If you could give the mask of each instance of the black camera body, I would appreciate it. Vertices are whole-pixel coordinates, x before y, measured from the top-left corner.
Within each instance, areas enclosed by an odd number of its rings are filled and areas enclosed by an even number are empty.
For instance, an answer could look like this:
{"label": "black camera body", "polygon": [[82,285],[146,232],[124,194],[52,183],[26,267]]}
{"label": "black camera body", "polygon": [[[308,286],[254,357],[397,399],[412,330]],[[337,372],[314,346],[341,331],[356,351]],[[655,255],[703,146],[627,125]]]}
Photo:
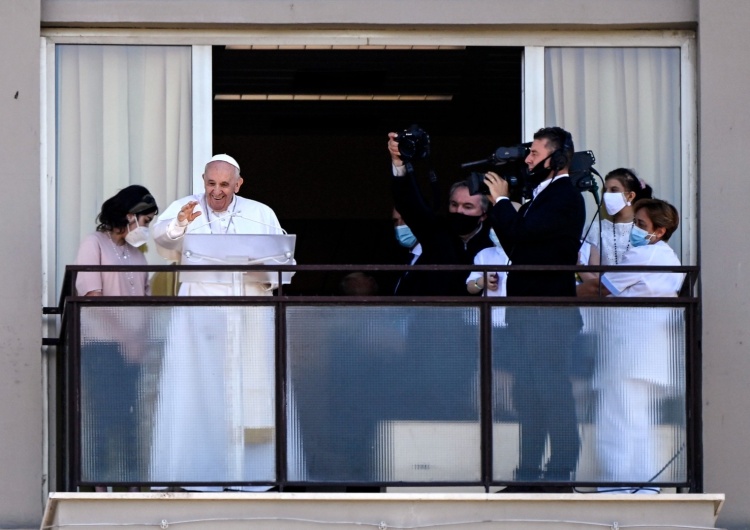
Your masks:
{"label": "black camera body", "polygon": [[582,192],[586,191],[590,191],[596,195],[598,187],[594,174],[598,174],[593,167],[596,161],[594,154],[591,150],[586,151],[575,152],[571,160],[569,167],[571,181],[575,187]]}
{"label": "black camera body", "polygon": [[[489,195],[490,191],[486,184],[484,183],[485,173],[471,172],[467,179],[468,187],[470,195],[483,194]],[[514,175],[504,175],[500,174],[501,177],[508,182],[510,188],[514,188],[518,185],[519,181],[518,177]]]}
{"label": "black camera body", "polygon": [[[530,197],[534,186],[527,178],[528,170],[525,164],[525,160],[529,152],[530,142],[510,147],[500,147],[487,159],[461,164],[462,169],[472,168],[478,166],[488,167],[508,182],[511,194],[517,196]],[[570,177],[574,186],[582,192],[591,191],[596,197],[598,188],[594,175],[598,174],[593,167],[596,160],[593,151],[577,151],[573,155],[569,165]],[[471,172],[467,180],[469,185],[469,192],[473,195],[481,193],[488,194],[489,190],[484,183],[484,173]]]}
{"label": "black camera body", "polygon": [[[477,166],[485,166],[508,182],[512,194],[519,194],[524,183],[526,172],[525,160],[529,152],[530,143],[526,143],[508,147],[499,147],[487,159],[462,164],[461,168],[465,169]],[[484,173],[471,172],[467,179],[470,195],[481,194],[489,194],[489,190],[484,182]]]}
{"label": "black camera body", "polygon": [[430,153],[430,138],[426,131],[415,124],[396,135],[395,140],[398,144],[399,154],[404,162],[416,159],[426,159]]}

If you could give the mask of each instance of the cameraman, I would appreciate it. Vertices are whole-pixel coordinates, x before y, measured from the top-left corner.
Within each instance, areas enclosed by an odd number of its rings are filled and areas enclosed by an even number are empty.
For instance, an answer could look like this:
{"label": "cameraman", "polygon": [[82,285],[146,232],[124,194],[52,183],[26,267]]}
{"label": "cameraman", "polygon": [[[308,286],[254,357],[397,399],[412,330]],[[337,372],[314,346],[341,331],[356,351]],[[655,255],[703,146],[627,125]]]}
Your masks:
{"label": "cameraman", "polygon": [[[398,134],[392,131],[389,135],[388,148],[392,160],[394,205],[422,246],[422,254],[419,260],[420,265],[462,264],[473,265],[473,258],[479,251],[492,245],[489,235],[489,223],[485,222],[489,201],[485,195],[470,195],[468,185],[465,181],[456,182],[451,186],[448,213],[446,217],[439,216],[428,206],[419,190],[411,164],[406,164],[399,150]],[[405,296],[434,295],[461,296],[466,294],[465,271],[450,272],[414,272],[407,275],[400,284],[398,293]]]}
{"label": "cameraman", "polygon": [[[572,480],[579,454],[580,443],[571,384],[568,374],[573,342],[583,323],[577,307],[517,307],[508,308],[506,316],[514,355],[518,356],[514,389],[514,401],[518,411],[521,430],[520,464],[514,476],[517,481],[544,481],[566,482]],[[516,211],[509,199],[509,184],[494,172],[487,173],[484,181],[489,189],[493,205],[488,214],[491,224],[511,262],[515,265],[576,265],[585,216],[584,200],[569,178],[569,167],[574,151],[572,136],[562,128],[551,127],[538,130],[525,160],[528,169],[527,185],[534,186],[533,198]],[[507,296],[576,296],[575,272],[552,271],[510,271],[507,280]],[[543,458],[546,440],[549,435],[550,459],[544,466]]]}

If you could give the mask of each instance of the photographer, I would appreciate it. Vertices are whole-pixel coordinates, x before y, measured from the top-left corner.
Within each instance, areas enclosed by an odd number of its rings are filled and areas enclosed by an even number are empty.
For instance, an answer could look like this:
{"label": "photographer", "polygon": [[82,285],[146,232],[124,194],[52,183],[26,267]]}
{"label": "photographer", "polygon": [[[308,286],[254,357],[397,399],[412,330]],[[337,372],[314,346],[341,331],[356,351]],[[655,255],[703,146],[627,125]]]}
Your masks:
{"label": "photographer", "polygon": [[[511,341],[508,353],[518,357],[514,390],[514,401],[518,410],[521,432],[520,462],[514,480],[528,482],[543,480],[561,482],[570,481],[577,464],[580,446],[571,382],[568,375],[573,342],[582,325],[578,308],[558,307],[512,307],[505,313]],[[511,262],[515,265],[576,265],[585,216],[584,200],[569,178],[569,167],[574,151],[571,134],[559,127],[541,128],[535,135],[525,162],[528,168],[527,185],[535,186],[532,199],[516,211],[509,199],[509,184],[494,172],[487,173],[484,181],[489,190],[493,205],[488,214],[491,224]],[[510,271],[507,280],[507,296],[576,296],[575,273],[554,271]],[[545,467],[543,460],[546,440],[549,435],[550,457]]]}
{"label": "photographer", "polygon": [[[389,135],[388,148],[392,160],[394,205],[422,246],[422,253],[418,264],[471,264],[477,252],[492,245],[488,235],[490,225],[485,222],[489,201],[484,195],[470,195],[467,183],[463,181],[456,182],[451,189],[447,217],[438,216],[427,204],[421,194],[408,155],[404,156],[399,147],[399,134],[392,131]],[[460,296],[466,294],[465,271],[450,272],[415,272],[405,276],[399,287],[399,295],[437,295]],[[411,128],[410,133],[426,135],[422,130]]]}

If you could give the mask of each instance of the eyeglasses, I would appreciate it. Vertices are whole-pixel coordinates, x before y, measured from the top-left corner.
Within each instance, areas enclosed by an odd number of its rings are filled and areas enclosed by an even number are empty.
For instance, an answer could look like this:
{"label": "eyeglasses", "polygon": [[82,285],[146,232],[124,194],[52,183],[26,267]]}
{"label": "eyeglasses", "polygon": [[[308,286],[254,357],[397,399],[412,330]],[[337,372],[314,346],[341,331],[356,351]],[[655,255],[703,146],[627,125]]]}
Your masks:
{"label": "eyeglasses", "polygon": [[154,198],[151,194],[146,194],[141,198],[140,202],[131,208],[128,213],[137,214],[146,210],[156,207],[156,202]]}

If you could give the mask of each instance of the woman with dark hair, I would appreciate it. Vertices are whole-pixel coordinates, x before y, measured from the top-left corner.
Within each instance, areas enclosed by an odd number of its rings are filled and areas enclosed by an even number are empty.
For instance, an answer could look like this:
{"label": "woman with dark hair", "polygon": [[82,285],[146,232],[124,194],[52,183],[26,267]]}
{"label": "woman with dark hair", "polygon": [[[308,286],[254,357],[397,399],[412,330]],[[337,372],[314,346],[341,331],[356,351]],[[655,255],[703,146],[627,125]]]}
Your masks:
{"label": "woman with dark hair", "polygon": [[601,237],[595,233],[590,234],[587,240],[592,246],[592,253],[596,253],[588,264],[617,265],[621,263],[623,255],[631,246],[629,239],[634,220],[634,204],[639,200],[652,198],[653,190],[648,184],[637,176],[633,169],[619,168],[610,172],[605,176],[603,200],[604,207],[611,219],[601,219]]}
{"label": "woman with dark hair", "polygon": [[[82,455],[82,480],[100,483],[138,481],[140,464],[137,385],[140,375],[140,364],[144,349],[142,340],[143,330],[139,319],[133,319],[127,308],[95,307],[81,316],[81,388],[82,410],[81,423]],[[84,238],[80,245],[76,261],[77,265],[110,265],[115,266],[146,265],[147,261],[139,248],[148,241],[148,226],[158,211],[156,201],[145,187],[131,184],[103,203],[98,218],[96,231]],[[79,272],[76,281],[76,290],[79,296],[142,296],[150,294],[147,272],[114,271],[110,272]],[[95,491],[107,491],[106,486],[98,485]]]}
{"label": "woman with dark hair", "polygon": [[[132,185],[121,190],[115,195],[104,202],[97,218],[98,225],[95,232],[85,237],[79,248],[76,264],[83,265],[147,265],[146,259],[138,249],[148,241],[148,226],[159,211],[154,198],[144,186]],[[84,272],[77,274],[76,289],[80,296],[132,296],[149,294],[148,276],[146,272]]]}
{"label": "woman with dark hair", "polygon": [[[684,318],[679,309],[667,307],[608,307],[602,318],[602,331],[594,381],[599,397],[597,416],[597,459],[600,477],[603,481],[636,484],[658,482],[664,462],[658,462],[655,452],[660,400],[682,390],[677,368],[678,336],[683,335]],[[629,238],[630,248],[623,255],[620,266],[680,266],[680,260],[666,242],[678,227],[679,217],[676,208],[665,201],[654,199],[642,199],[634,205],[634,224]],[[627,297],[677,297],[684,278],[684,274],[671,272],[611,271],[578,286],[579,296],[595,296],[600,291],[602,296]],[[659,487],[605,489],[601,491],[636,493],[659,492]]]}

